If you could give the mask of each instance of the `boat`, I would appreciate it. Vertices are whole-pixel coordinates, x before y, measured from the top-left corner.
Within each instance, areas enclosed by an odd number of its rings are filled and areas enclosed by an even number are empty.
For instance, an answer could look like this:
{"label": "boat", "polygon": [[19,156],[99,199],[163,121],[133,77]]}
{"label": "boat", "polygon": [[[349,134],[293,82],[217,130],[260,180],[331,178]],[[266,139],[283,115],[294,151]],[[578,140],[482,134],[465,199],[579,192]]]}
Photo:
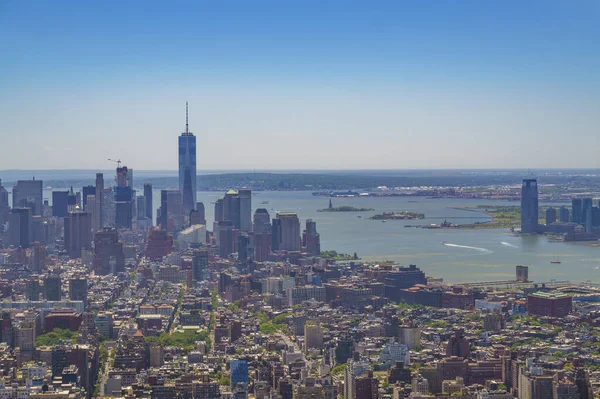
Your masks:
{"label": "boat", "polygon": [[380,222],[384,223],[386,222],[386,221],[385,219]]}
{"label": "boat", "polygon": [[446,245],[448,243],[446,241],[442,241],[442,245]]}
{"label": "boat", "polygon": [[262,201],[261,204],[269,204],[269,201]]}
{"label": "boat", "polygon": [[556,255],[554,256],[552,261],[549,262],[552,264],[560,264],[562,263]]}
{"label": "boat", "polygon": [[357,215],[357,218],[361,218],[363,217],[359,215],[358,217]]}

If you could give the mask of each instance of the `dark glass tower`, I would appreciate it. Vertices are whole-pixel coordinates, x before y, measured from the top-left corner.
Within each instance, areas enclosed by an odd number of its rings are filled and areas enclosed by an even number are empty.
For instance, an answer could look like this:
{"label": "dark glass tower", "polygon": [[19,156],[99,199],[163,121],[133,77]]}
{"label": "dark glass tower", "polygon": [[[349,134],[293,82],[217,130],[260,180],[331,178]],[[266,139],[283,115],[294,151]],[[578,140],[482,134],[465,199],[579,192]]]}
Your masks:
{"label": "dark glass tower", "polygon": [[152,224],[153,216],[153,206],[152,189],[152,185],[150,184],[144,184],[144,192],[145,210],[146,216],[150,221],[151,225]]}
{"label": "dark glass tower", "polygon": [[521,210],[521,229],[522,233],[536,233],[538,229],[538,198],[537,179],[524,179],[522,185]]}
{"label": "dark glass tower", "polygon": [[186,215],[195,208],[196,200],[196,137],[189,131],[188,118],[188,105],[186,101],[186,129],[179,137],[178,145],[179,161],[179,188],[181,193],[184,213]]}

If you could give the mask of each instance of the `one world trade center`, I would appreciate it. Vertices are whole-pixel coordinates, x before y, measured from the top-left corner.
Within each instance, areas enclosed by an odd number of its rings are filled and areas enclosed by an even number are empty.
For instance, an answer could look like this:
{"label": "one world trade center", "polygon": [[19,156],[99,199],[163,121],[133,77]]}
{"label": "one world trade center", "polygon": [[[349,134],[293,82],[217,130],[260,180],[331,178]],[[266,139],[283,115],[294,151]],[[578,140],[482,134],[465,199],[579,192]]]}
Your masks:
{"label": "one world trade center", "polygon": [[188,104],[186,101],[186,122],[185,131],[179,137],[178,147],[179,155],[179,187],[181,194],[183,208],[185,216],[189,216],[189,212],[195,208],[196,200],[196,137],[189,131],[188,118]]}

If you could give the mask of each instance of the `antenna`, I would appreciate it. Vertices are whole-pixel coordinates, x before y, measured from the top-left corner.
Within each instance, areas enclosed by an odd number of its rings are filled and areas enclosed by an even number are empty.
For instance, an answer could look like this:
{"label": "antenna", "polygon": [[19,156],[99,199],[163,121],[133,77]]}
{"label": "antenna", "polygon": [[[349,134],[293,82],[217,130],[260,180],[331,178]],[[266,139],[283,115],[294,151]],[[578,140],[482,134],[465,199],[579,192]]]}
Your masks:
{"label": "antenna", "polygon": [[188,103],[186,100],[186,130],[186,134],[189,134],[188,123]]}

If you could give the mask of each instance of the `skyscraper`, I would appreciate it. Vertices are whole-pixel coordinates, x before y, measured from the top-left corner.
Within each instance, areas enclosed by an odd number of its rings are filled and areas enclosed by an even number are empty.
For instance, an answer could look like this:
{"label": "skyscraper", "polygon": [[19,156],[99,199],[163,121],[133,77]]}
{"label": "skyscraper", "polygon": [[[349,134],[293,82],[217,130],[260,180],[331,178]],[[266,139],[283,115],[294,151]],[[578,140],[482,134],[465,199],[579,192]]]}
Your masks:
{"label": "skyscraper", "polygon": [[277,218],[273,218],[275,219],[272,219],[271,234],[271,247],[272,251],[279,251],[281,248],[281,219]]}
{"label": "skyscraper", "polygon": [[68,216],[65,220],[64,227],[65,232],[64,239],[65,248],[68,254],[72,258],[80,258],[82,248],[91,249],[91,244],[92,238],[91,231],[92,227],[91,218],[91,214],[87,212],[83,212],[77,209],[73,212],[69,212]]}
{"label": "skyscraper", "polygon": [[557,217],[557,213],[555,208],[551,207],[548,207],[546,211],[546,225],[556,222]]}
{"label": "skyscraper", "polygon": [[572,213],[571,211],[572,218],[572,222],[577,223],[582,223],[584,222],[582,217],[583,215],[583,209],[582,200],[579,198],[572,198]]}
{"label": "skyscraper", "polygon": [[133,193],[131,185],[131,178],[127,166],[117,167],[117,186],[115,189],[115,222],[117,228],[124,228],[128,229],[132,228],[133,204]]}
{"label": "skyscraper", "polygon": [[559,219],[561,223],[568,223],[570,219],[569,211],[567,207],[563,206],[561,206],[559,210]]}
{"label": "skyscraper", "polygon": [[13,200],[12,207],[31,207],[32,209],[33,215],[42,215],[43,207],[43,194],[42,181],[33,179],[34,180],[19,180],[13,188],[12,194]]}
{"label": "skyscraper", "polygon": [[239,230],[240,226],[240,199],[236,190],[230,189],[225,195],[223,199],[223,220],[232,222],[234,228]]}
{"label": "skyscraper", "polygon": [[160,217],[157,221],[159,225],[169,233],[180,231],[183,227],[183,215],[181,193],[179,190],[161,190],[161,196]]}
{"label": "skyscraper", "polygon": [[224,220],[223,215],[223,208],[224,200],[221,198],[216,201],[215,200],[214,213],[214,222],[219,222]]}
{"label": "skyscraper", "polygon": [[145,208],[146,216],[149,220],[150,221],[150,225],[152,225],[153,215],[153,206],[152,189],[152,185],[150,184],[144,184],[144,190]]}
{"label": "skyscraper", "polygon": [[8,199],[9,197],[8,192],[2,185],[1,178],[0,180],[0,232],[2,232],[4,223],[8,220],[8,217],[10,209]]}
{"label": "skyscraper", "polygon": [[248,372],[248,364],[247,360],[230,360],[230,388],[232,392],[234,399],[240,399],[247,398],[248,392],[249,375]]}
{"label": "skyscraper", "polygon": [[586,231],[591,232],[592,220],[592,214],[593,202],[592,198],[588,197],[582,199],[582,211],[581,224],[585,225],[586,227]]}
{"label": "skyscraper", "polygon": [[9,205],[8,200],[9,196],[8,195],[8,191],[2,186],[2,182],[0,178],[0,207],[8,207]]}
{"label": "skyscraper", "polygon": [[189,131],[188,116],[188,104],[186,101],[186,126],[185,131],[179,137],[178,145],[179,161],[179,189],[181,194],[184,214],[188,214],[195,207],[196,201],[196,137]]}
{"label": "skyscraper", "polygon": [[300,222],[296,213],[290,212],[278,212],[277,217],[280,221],[280,234],[281,240],[279,249],[289,251],[300,251],[301,247],[300,226]]}
{"label": "skyscraper", "polygon": [[96,191],[95,186],[89,185],[88,186],[84,186],[82,189],[82,201],[83,205],[82,209],[85,211],[88,211],[87,207],[86,209],[87,203],[87,197],[90,195],[95,195]]}
{"label": "skyscraper", "polygon": [[61,280],[60,275],[52,274],[47,276],[44,280],[44,296],[46,301],[61,301]]}
{"label": "skyscraper", "polygon": [[306,229],[304,233],[304,245],[307,253],[311,255],[320,255],[320,236],[317,231],[316,227],[316,223],[311,219],[306,219]]}
{"label": "skyscraper", "polygon": [[66,217],[68,213],[68,201],[69,191],[52,191],[52,216],[57,217]]}
{"label": "skyscraper", "polygon": [[198,202],[196,205],[196,209],[198,212],[198,217],[200,221],[200,224],[206,225],[205,207],[203,203],[204,202]]}
{"label": "skyscraper", "polygon": [[97,173],[96,176],[95,192],[96,204],[96,222],[100,229],[104,226],[104,210],[103,206],[104,186],[103,173]]}
{"label": "skyscraper", "polygon": [[251,193],[251,189],[238,189],[239,204],[240,224],[239,229],[247,232],[252,230]]}
{"label": "skyscraper", "polygon": [[266,208],[257,208],[254,214],[254,221],[253,230],[255,234],[271,233],[270,216]]}
{"label": "skyscraper", "polygon": [[538,230],[538,220],[539,216],[538,211],[538,198],[537,179],[524,179],[522,185],[521,210],[521,229],[522,233],[536,233]]}
{"label": "skyscraper", "polygon": [[33,225],[32,212],[31,208],[14,208],[10,211],[9,220],[9,243],[16,247],[29,248],[33,238]]}
{"label": "skyscraper", "polygon": [[124,271],[125,265],[125,258],[123,250],[123,243],[119,241],[117,231],[113,229],[105,229],[97,233],[94,238],[94,254],[93,267],[96,275],[116,274]]}
{"label": "skyscraper", "polygon": [[85,303],[87,302],[88,290],[88,285],[86,277],[76,277],[69,280],[69,299],[72,301],[82,301]]}

